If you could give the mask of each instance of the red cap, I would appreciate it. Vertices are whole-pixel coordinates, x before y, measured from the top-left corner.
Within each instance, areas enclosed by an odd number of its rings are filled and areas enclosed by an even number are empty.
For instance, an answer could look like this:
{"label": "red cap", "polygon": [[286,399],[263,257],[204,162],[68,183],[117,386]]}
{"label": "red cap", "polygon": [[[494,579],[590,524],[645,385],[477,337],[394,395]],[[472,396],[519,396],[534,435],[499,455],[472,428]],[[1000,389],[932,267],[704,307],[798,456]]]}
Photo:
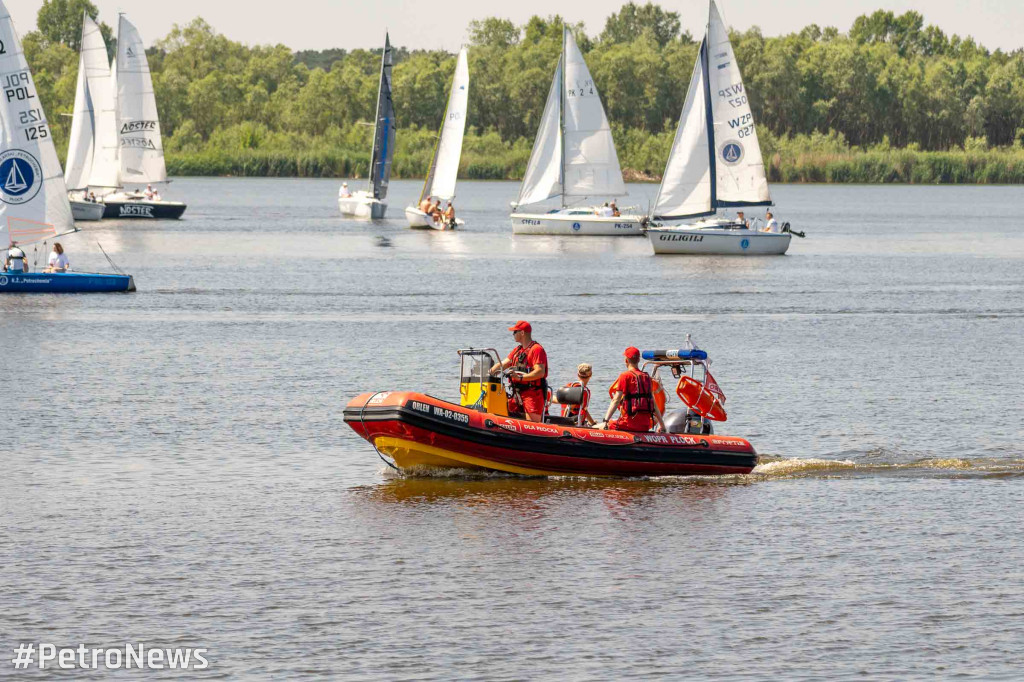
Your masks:
{"label": "red cap", "polygon": [[507,328],[511,331],[524,331],[528,333],[532,333],[532,328],[529,322],[522,320],[516,322],[514,326]]}
{"label": "red cap", "polygon": [[640,357],[640,351],[638,348],[630,346],[624,350],[624,357],[628,359],[633,359],[638,360]]}

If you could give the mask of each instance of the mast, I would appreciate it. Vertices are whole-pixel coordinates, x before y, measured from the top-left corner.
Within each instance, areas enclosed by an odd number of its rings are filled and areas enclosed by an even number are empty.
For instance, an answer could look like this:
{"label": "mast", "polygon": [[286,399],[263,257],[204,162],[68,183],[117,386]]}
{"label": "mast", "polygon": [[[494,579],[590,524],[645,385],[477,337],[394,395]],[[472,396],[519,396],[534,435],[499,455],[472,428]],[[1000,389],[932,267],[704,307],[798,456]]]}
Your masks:
{"label": "mast", "polygon": [[566,35],[568,31],[568,27],[563,24],[563,33],[562,56],[560,60],[559,85],[560,92],[559,101],[559,144],[561,159],[560,158],[559,175],[560,199],[561,207],[565,208],[565,195],[564,191],[565,169],[565,121],[566,99],[566,83],[565,79],[566,67]]}
{"label": "mast", "polygon": [[[434,150],[420,197],[420,204],[428,195],[428,191],[432,182],[445,126],[451,101],[451,93],[449,94],[441,124],[435,144]],[[455,86],[455,81],[458,71],[458,66],[457,64],[449,90],[450,93]]]}
{"label": "mast", "polygon": [[712,215],[716,214],[718,206],[717,187],[716,147],[715,138],[713,106],[711,96],[709,63],[711,13],[714,0],[710,0],[708,12],[708,20],[706,26],[705,38],[701,45],[700,58],[703,75],[704,97],[707,131],[710,177],[710,206]]}
{"label": "mast", "polygon": [[384,75],[385,61],[387,56],[389,37],[386,30],[385,39],[385,45],[382,54],[377,103],[375,114],[372,140],[370,166],[368,174],[368,192],[375,195],[374,188],[374,157],[377,151],[379,122],[381,99],[381,92],[384,82]]}

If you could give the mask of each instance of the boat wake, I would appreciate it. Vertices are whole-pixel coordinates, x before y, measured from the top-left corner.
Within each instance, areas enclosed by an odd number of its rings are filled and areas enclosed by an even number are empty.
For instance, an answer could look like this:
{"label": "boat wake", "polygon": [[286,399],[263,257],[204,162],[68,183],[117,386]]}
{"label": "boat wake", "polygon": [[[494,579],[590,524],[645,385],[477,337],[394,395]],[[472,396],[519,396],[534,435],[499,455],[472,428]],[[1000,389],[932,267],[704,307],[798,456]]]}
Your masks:
{"label": "boat wake", "polygon": [[750,475],[765,480],[781,478],[828,476],[915,476],[954,477],[1024,476],[1024,458],[986,458],[922,457],[908,460],[904,457],[892,456],[887,462],[884,453],[873,450],[863,462],[848,458],[835,460],[819,458],[798,459],[761,457],[760,462]]}
{"label": "boat wake", "polygon": [[[884,476],[981,477],[1024,477],[1024,458],[984,458],[974,459],[929,457],[906,461],[878,461],[877,451],[873,451],[865,462],[847,459],[762,457],[760,462],[749,475],[701,476],[678,476],[662,477],[657,480],[698,485],[719,484],[730,485],[798,478],[839,478]],[[388,480],[428,479],[463,480],[468,481],[521,480],[543,478],[479,469],[458,469],[435,467],[416,467],[400,472],[383,466],[379,472]],[[602,480],[598,477],[575,476],[547,477],[560,480],[579,479]],[[642,477],[628,480],[656,480]]]}

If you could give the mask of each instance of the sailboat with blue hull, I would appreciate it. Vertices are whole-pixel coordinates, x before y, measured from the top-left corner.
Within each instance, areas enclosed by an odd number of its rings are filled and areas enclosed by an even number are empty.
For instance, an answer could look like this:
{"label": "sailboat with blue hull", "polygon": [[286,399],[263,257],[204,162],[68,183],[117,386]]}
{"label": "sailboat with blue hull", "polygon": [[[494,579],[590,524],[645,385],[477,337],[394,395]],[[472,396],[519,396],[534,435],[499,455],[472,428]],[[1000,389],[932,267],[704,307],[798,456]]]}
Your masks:
{"label": "sailboat with blue hull", "polygon": [[57,273],[31,272],[29,273],[0,273],[0,292],[17,293],[78,293],[131,292],[136,290],[133,279],[130,275],[91,273]]}
{"label": "sailboat with blue hull", "polygon": [[0,123],[5,123],[0,134],[0,244],[8,247],[0,274],[0,293],[59,293],[135,291],[132,276],[121,274],[50,272],[28,272],[27,259],[22,247],[76,232],[63,172],[53,144],[51,132],[9,12],[0,0],[0,82],[5,83],[6,96],[0,99]]}

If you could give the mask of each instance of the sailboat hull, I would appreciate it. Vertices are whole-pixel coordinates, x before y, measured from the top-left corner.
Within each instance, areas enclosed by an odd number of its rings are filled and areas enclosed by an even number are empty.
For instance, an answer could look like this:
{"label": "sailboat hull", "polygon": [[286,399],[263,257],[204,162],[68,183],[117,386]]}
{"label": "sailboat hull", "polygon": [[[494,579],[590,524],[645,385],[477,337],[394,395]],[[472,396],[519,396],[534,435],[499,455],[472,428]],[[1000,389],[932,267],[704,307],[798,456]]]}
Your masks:
{"label": "sailboat hull", "polygon": [[591,213],[559,213],[535,214],[513,213],[510,217],[514,234],[533,235],[602,236],[638,236],[643,234],[644,229],[641,217],[633,215],[624,215],[616,217],[608,217],[598,216]]}
{"label": "sailboat hull", "polygon": [[374,220],[382,219],[386,216],[387,204],[363,192],[357,192],[356,194],[346,197],[339,196],[338,201],[339,211],[343,216],[361,219]]}
{"label": "sailboat hull", "polygon": [[79,221],[97,221],[103,218],[105,210],[104,203],[70,200],[74,220]]}
{"label": "sailboat hull", "polygon": [[132,292],[136,291],[133,277],[129,275],[94,273],[0,273],[0,293],[91,293]]}
{"label": "sailboat hull", "polygon": [[[405,214],[408,223],[411,228],[423,228],[432,229],[440,231],[452,229],[450,226],[443,222],[436,222],[433,218],[417,208],[413,207],[406,207]],[[465,224],[464,220],[456,218],[456,226],[460,227]]]}
{"label": "sailboat hull", "polygon": [[111,199],[105,196],[104,201],[105,209],[102,218],[147,219],[179,219],[188,207],[185,203],[172,201],[132,200]]}
{"label": "sailboat hull", "polygon": [[791,233],[772,233],[743,229],[731,229],[688,227],[650,227],[646,232],[656,254],[725,255],[783,255],[788,250],[791,240]]}

